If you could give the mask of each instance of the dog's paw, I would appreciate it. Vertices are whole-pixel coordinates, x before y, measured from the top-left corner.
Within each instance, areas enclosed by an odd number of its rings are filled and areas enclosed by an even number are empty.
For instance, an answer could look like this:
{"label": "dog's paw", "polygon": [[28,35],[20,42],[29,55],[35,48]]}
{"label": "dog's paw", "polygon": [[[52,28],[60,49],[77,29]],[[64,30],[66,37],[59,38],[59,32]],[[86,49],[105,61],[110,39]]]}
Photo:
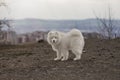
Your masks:
{"label": "dog's paw", "polygon": [[61,61],[67,61],[65,59],[61,59]]}
{"label": "dog's paw", "polygon": [[80,60],[80,58],[75,58],[72,60],[77,61],[75,60]]}
{"label": "dog's paw", "polygon": [[58,58],[54,58],[54,61],[61,60]]}
{"label": "dog's paw", "polygon": [[66,61],[67,59],[62,58],[61,61]]}

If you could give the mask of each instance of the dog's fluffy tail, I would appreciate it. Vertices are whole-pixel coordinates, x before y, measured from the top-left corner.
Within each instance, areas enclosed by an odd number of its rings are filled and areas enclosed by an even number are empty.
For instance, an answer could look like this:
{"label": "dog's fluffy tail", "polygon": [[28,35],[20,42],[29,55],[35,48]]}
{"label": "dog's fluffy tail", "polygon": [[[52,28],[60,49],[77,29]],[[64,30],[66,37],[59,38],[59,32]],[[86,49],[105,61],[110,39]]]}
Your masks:
{"label": "dog's fluffy tail", "polygon": [[71,36],[82,36],[82,33],[77,29],[72,29],[70,32]]}

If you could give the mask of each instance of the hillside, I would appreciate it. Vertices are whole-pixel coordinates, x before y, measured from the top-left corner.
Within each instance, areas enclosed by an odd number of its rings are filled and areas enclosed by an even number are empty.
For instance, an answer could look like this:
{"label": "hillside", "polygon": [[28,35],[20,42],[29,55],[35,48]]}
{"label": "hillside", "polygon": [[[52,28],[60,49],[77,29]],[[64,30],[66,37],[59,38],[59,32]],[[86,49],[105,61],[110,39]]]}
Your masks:
{"label": "hillside", "polygon": [[[41,30],[46,31],[54,29],[64,31],[68,31],[68,30],[76,27],[77,28],[84,32],[93,32],[98,31],[98,21],[96,19],[92,19],[78,20],[50,20],[34,19],[22,19],[20,20],[11,20],[11,25],[12,25],[14,30],[19,33],[34,32],[32,31]],[[116,25],[117,27],[116,29],[120,28],[120,20],[114,20],[115,27]]]}

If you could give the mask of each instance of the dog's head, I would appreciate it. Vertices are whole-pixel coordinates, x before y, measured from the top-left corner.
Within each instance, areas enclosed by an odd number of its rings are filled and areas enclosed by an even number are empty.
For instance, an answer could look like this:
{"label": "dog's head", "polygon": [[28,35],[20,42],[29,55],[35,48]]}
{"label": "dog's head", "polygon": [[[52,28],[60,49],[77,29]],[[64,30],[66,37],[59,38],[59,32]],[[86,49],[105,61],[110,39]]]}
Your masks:
{"label": "dog's head", "polygon": [[60,36],[59,32],[55,31],[50,31],[48,34],[47,39],[49,44],[59,44],[60,40]]}

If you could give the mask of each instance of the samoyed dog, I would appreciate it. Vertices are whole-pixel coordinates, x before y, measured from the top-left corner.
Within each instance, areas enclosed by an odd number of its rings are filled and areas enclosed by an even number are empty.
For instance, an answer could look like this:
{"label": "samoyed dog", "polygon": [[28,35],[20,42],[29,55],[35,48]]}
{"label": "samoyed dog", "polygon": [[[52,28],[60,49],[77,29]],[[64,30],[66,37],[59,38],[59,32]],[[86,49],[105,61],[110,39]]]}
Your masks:
{"label": "samoyed dog", "polygon": [[77,29],[72,29],[72,30],[66,33],[65,33],[58,31],[50,31],[47,36],[47,40],[50,45],[51,45],[53,50],[56,51],[57,57],[53,60],[59,60],[63,61],[68,59],[69,54],[69,50],[70,50],[75,54],[75,58],[72,60],[77,60],[81,59],[82,52],[84,47],[85,41],[84,43],[84,38],[81,32]]}

